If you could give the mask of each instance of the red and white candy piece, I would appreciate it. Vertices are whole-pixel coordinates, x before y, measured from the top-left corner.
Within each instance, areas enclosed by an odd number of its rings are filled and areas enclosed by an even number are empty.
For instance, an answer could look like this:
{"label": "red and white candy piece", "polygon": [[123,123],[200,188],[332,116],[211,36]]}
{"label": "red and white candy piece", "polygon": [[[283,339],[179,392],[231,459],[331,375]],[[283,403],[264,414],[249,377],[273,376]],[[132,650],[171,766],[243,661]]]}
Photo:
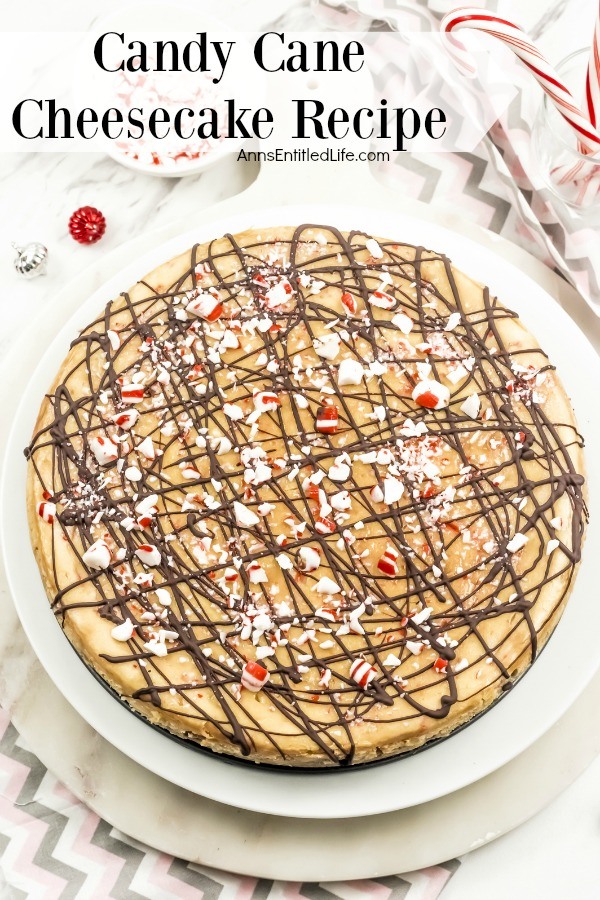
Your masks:
{"label": "red and white candy piece", "polygon": [[315,426],[317,431],[326,434],[333,434],[338,430],[339,424],[339,415],[337,406],[332,404],[321,406],[317,413]]}
{"label": "red and white candy piece", "polygon": [[380,503],[384,501],[384,493],[382,489],[379,485],[374,485],[370,490],[370,495],[372,500],[376,503]]}
{"label": "red and white candy piece", "polygon": [[375,290],[368,298],[370,305],[383,309],[390,309],[395,305],[396,301],[392,296],[383,291]]}
{"label": "red and white candy piece", "polygon": [[448,661],[440,657],[438,657],[435,661],[433,665],[433,669],[439,673],[443,673],[447,671]]}
{"label": "red and white candy piece", "polygon": [[138,526],[143,529],[147,528],[151,525],[153,520],[153,516],[158,510],[153,506],[152,510],[146,513],[139,515],[136,521]]}
{"label": "red and white candy piece", "polygon": [[254,405],[256,410],[262,412],[269,412],[274,411],[281,405],[281,401],[276,393],[267,391],[261,391],[254,395],[253,399]]}
{"label": "red and white candy piece", "polygon": [[210,322],[215,321],[223,314],[223,307],[218,297],[209,292],[202,291],[188,303],[185,310],[191,314]]}
{"label": "red and white candy piece", "polygon": [[338,492],[330,497],[330,504],[335,511],[339,512],[343,512],[352,508],[352,498],[347,490],[343,490]]}
{"label": "red and white candy piece", "polygon": [[335,532],[336,528],[336,523],[332,520],[324,516],[321,516],[315,520],[315,531],[321,534],[329,534]]}
{"label": "red and white candy piece", "polygon": [[46,501],[41,501],[38,506],[38,512],[39,516],[43,519],[43,521],[49,524],[53,523],[56,512],[56,506],[54,503]]}
{"label": "red and white candy piece", "polygon": [[325,606],[319,608],[315,610],[315,615],[320,618],[330,622],[335,622],[336,620],[337,610],[333,607],[329,607]]}
{"label": "red and white candy piece", "polygon": [[394,547],[387,547],[384,553],[377,563],[377,568],[386,575],[390,576],[394,576],[398,574],[398,570],[397,561],[400,554]]}
{"label": "red and white candy piece", "polygon": [[320,485],[307,477],[303,481],[302,488],[307,498],[318,501],[323,502],[326,498],[325,492],[318,486]]}
{"label": "red and white candy piece", "polygon": [[298,554],[299,560],[298,567],[303,572],[310,572],[315,570],[320,566],[321,562],[320,551],[316,548],[307,546],[299,547]]}
{"label": "red and white candy piece", "polygon": [[139,412],[133,409],[131,410],[123,411],[116,414],[111,417],[112,421],[119,427],[125,430],[131,429],[136,423],[139,417]]}
{"label": "red and white candy piece", "polygon": [[412,393],[412,399],[418,404],[428,409],[438,410],[448,406],[450,398],[450,391],[447,387],[432,379],[427,379],[418,382],[415,387]]}
{"label": "red and white candy piece", "polygon": [[269,680],[270,676],[268,671],[259,663],[253,660],[249,660],[244,665],[242,669],[241,682],[242,686],[254,693],[260,691]]}
{"label": "red and white candy piece", "polygon": [[276,309],[287,301],[293,293],[293,288],[287,278],[283,278],[282,280],[270,288],[266,293],[266,304],[268,309]]}
{"label": "red and white candy piece", "polygon": [[150,494],[137,503],[135,510],[138,516],[137,523],[141,528],[147,528],[152,522],[154,517],[158,511],[156,505],[158,498],[156,494]]}
{"label": "red and white candy piece", "polygon": [[268,577],[266,572],[262,566],[257,562],[251,562],[247,568],[247,574],[250,583],[255,584],[264,583],[268,582]]}
{"label": "red and white candy piece", "polygon": [[130,404],[138,404],[143,400],[145,391],[144,386],[140,384],[126,384],[121,386],[121,398],[123,403]]}
{"label": "red and white candy piece", "polygon": [[328,475],[329,479],[335,482],[344,482],[351,476],[351,467],[346,463],[342,461],[337,461],[332,464],[328,470]]}
{"label": "red and white candy piece", "polygon": [[160,564],[161,560],[161,553],[155,545],[147,544],[142,544],[136,549],[135,554],[142,563],[148,566],[156,566]]}
{"label": "red and white candy piece", "polygon": [[135,510],[138,515],[153,515],[157,512],[156,505],[158,501],[158,496],[155,494],[150,494],[138,501],[135,507]]}
{"label": "red and white candy piece", "polygon": [[90,438],[89,443],[90,449],[97,461],[99,465],[106,465],[118,459],[118,446],[109,437],[100,435]]}
{"label": "red and white candy piece", "polygon": [[111,554],[108,546],[104,540],[100,539],[91,544],[82,556],[82,560],[89,568],[98,570],[105,569],[110,565],[111,559]]}
{"label": "red and white candy piece", "polygon": [[357,311],[358,305],[356,298],[349,292],[343,292],[341,296],[341,301],[343,305],[346,309],[350,315],[354,315]]}
{"label": "red and white candy piece", "polygon": [[361,688],[366,689],[369,685],[377,676],[377,670],[369,664],[366,660],[360,659],[353,660],[350,670],[350,676]]}

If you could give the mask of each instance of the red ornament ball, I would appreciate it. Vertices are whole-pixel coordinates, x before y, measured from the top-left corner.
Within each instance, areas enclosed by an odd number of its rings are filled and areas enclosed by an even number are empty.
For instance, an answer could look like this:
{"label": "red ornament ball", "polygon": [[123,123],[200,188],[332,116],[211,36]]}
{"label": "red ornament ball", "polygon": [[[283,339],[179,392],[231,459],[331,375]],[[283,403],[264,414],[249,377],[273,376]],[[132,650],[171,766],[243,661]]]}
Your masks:
{"label": "red ornament ball", "polygon": [[102,213],[96,208],[89,206],[84,206],[75,211],[70,217],[68,225],[69,231],[72,237],[78,242],[84,244],[91,244],[96,242],[101,239],[105,232],[106,228],[106,220]]}

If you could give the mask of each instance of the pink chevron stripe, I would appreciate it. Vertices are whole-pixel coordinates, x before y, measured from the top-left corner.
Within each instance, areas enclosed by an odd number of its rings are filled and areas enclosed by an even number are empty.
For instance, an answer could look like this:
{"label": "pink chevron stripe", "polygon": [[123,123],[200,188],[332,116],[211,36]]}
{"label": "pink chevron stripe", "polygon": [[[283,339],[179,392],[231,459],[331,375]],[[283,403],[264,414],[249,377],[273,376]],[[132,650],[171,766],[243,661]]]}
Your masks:
{"label": "pink chevron stripe", "polygon": [[248,877],[244,876],[240,876],[240,881],[238,887],[234,896],[234,900],[248,900],[252,897],[258,882],[257,878]]}
{"label": "pink chevron stripe", "polygon": [[[32,885],[45,888],[43,894],[37,893],[31,896],[41,897],[45,900],[58,900],[66,887],[67,882],[62,878],[40,867],[33,862],[33,858],[44,838],[48,829],[47,823],[27,815],[24,811],[13,808],[11,819],[21,818],[23,822],[10,829],[3,828],[3,832],[11,839],[10,845],[4,854],[4,865],[10,865],[10,872],[11,882],[17,887],[25,887],[29,896]],[[13,844],[21,844],[19,852],[13,858],[12,851]]]}
{"label": "pink chevron stripe", "polygon": [[179,900],[201,900],[204,896],[203,891],[169,874],[168,870],[173,861],[173,857],[163,853],[158,853],[156,857],[155,863],[148,877],[148,883],[167,891]]}
{"label": "pink chevron stripe", "polygon": [[422,895],[418,900],[436,900],[444,887],[452,875],[448,870],[438,866],[434,866],[421,870],[421,875],[425,876],[428,882]]}
{"label": "pink chevron stripe", "polygon": [[[594,229],[588,228],[583,228],[568,235],[567,234],[566,245],[569,251],[573,248],[579,248],[584,251],[589,248],[591,238],[597,237],[597,233]],[[579,255],[579,253],[577,254],[573,253],[573,255]]]}
{"label": "pink chevron stripe", "polygon": [[[454,209],[458,203],[469,219],[476,222],[484,227],[490,227],[495,211],[495,207],[483,199],[469,196],[464,192],[471,176],[473,167],[469,160],[456,155],[445,154],[444,165],[439,166],[440,177],[438,186],[439,204]],[[382,165],[381,170],[385,172],[387,177],[395,186],[402,185],[402,191],[412,196],[419,197],[425,178],[411,171],[404,170],[396,163],[390,162]],[[426,159],[428,165],[432,165],[430,159]]]}
{"label": "pink chevron stripe", "polygon": [[3,798],[12,802],[16,800],[31,770],[28,766],[3,754],[0,754],[0,772],[3,776],[7,776],[6,780],[2,778],[4,785]]}
{"label": "pink chevron stripe", "polygon": [[[82,858],[92,861],[98,868],[89,876],[94,879],[95,891],[98,896],[108,896],[111,889],[117,881],[125,861],[108,850],[92,843],[93,836],[101,819],[96,814],[79,802],[80,809],[85,811],[85,818],[75,836],[71,848],[73,852],[78,854]],[[97,874],[101,869],[102,873],[101,879],[97,880]]]}
{"label": "pink chevron stripe", "polygon": [[390,888],[373,880],[358,880],[350,883],[346,886],[361,893],[362,896],[371,900],[387,900],[392,892]]}
{"label": "pink chevron stripe", "polygon": [[286,900],[299,900],[300,897],[303,900],[301,892],[302,883],[298,882],[286,882],[282,884],[282,897]]}

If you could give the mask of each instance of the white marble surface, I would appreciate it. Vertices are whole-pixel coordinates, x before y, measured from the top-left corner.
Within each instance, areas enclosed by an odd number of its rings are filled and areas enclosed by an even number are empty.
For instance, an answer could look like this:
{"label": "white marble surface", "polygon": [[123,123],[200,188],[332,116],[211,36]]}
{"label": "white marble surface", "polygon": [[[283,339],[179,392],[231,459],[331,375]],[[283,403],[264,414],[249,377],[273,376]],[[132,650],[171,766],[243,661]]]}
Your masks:
{"label": "white marble surface", "polygon": [[[135,174],[102,157],[91,154],[73,155],[46,154],[15,156],[0,153],[0,279],[0,358],[10,346],[14,335],[30,327],[43,328],[44,318],[52,315],[52,293],[88,265],[128,239],[172,220],[195,216],[203,208],[217,200],[233,195],[252,182],[257,174],[255,166],[227,161],[199,176],[182,180],[161,180]],[[485,894],[487,900],[543,898],[547,900],[593,900],[598,897],[600,818],[600,759],[596,760],[580,779],[542,813],[512,833],[470,854],[443,894],[443,900],[479,900]],[[591,0],[535,0],[526,4],[513,0],[499,5],[503,13],[517,16],[526,27],[544,26],[540,44],[556,59],[587,42],[595,9]],[[63,0],[53,5],[36,0],[2,10],[2,24],[8,31],[31,28],[33,20],[40,29],[83,29],[98,14],[98,5],[88,0],[74,5]],[[67,221],[72,211],[85,203],[101,208],[109,221],[105,238],[95,247],[80,247],[67,235]],[[13,273],[11,241],[20,242],[39,239],[50,247],[49,275],[26,283]],[[277,4],[260,2],[252,5],[266,22]],[[104,12],[119,6],[121,0],[105,0],[101,7]],[[443,11],[457,4],[439,1],[435,7]]]}

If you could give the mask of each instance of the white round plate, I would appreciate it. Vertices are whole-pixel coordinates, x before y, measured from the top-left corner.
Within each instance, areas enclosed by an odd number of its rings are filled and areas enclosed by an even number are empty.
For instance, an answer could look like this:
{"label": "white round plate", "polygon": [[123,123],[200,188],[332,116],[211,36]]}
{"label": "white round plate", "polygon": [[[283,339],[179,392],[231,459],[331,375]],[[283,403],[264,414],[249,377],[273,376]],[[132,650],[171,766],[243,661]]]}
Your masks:
{"label": "white round plate", "polygon": [[[200,16],[197,4],[192,0],[135,0],[112,10],[96,19],[93,24],[94,35],[111,31],[125,33],[127,38],[141,33],[141,40],[152,40],[166,33],[172,38],[174,33],[194,39],[200,29],[213,36],[224,37],[230,34],[232,27],[215,16],[214,10],[203,9]],[[116,142],[108,142],[107,154],[116,162],[125,167],[153,177],[176,178],[197,175],[209,169],[230,155],[238,153],[250,141],[229,139],[216,143],[206,152],[196,159],[181,159],[171,164],[163,163],[155,164],[147,159],[151,150],[160,151],[161,141],[150,147],[142,142],[137,157],[127,153],[117,147]],[[244,70],[244,86],[245,96],[253,96],[257,107],[263,103],[264,79],[256,68]],[[245,40],[244,35],[237,33],[234,39],[239,43]],[[81,51],[89,54],[89,47],[84,43]],[[89,85],[85,83],[79,87],[84,91],[89,91]],[[88,71],[82,62],[81,71]],[[137,141],[131,141],[130,148],[135,146]],[[210,98],[204,102],[209,106]]]}
{"label": "white round plate", "polygon": [[472,240],[430,222],[395,212],[313,204],[246,212],[202,224],[133,261],[77,306],[77,311],[46,348],[43,334],[38,335],[40,362],[31,376],[15,372],[15,381],[24,393],[8,442],[3,476],[2,523],[6,572],[21,621],[38,658],[64,696],[96,730],[122,752],[170,782],[216,801],[250,810],[291,817],[340,818],[376,814],[414,806],[455,791],[487,775],[522,752],[555,723],[590,681],[600,661],[596,637],[600,624],[600,604],[596,603],[597,581],[592,551],[599,538],[600,470],[589,467],[588,494],[592,514],[583,558],[571,599],[553,637],[533,667],[494,709],[445,741],[415,755],[373,768],[312,772],[273,771],[249,766],[235,766],[177,743],[136,717],[104,690],[69,645],[47,602],[30,546],[25,505],[25,465],[22,451],[29,441],[42,397],[62,362],[72,337],[92,319],[103,304],[157,265],[192,245],[223,233],[284,223],[319,222],[408,240],[445,252],[458,267],[485,283],[529,325],[556,367],[571,398],[591,461],[600,455],[600,419],[597,414],[596,387],[600,382],[600,359],[573,321],[539,285],[513,265]]}

